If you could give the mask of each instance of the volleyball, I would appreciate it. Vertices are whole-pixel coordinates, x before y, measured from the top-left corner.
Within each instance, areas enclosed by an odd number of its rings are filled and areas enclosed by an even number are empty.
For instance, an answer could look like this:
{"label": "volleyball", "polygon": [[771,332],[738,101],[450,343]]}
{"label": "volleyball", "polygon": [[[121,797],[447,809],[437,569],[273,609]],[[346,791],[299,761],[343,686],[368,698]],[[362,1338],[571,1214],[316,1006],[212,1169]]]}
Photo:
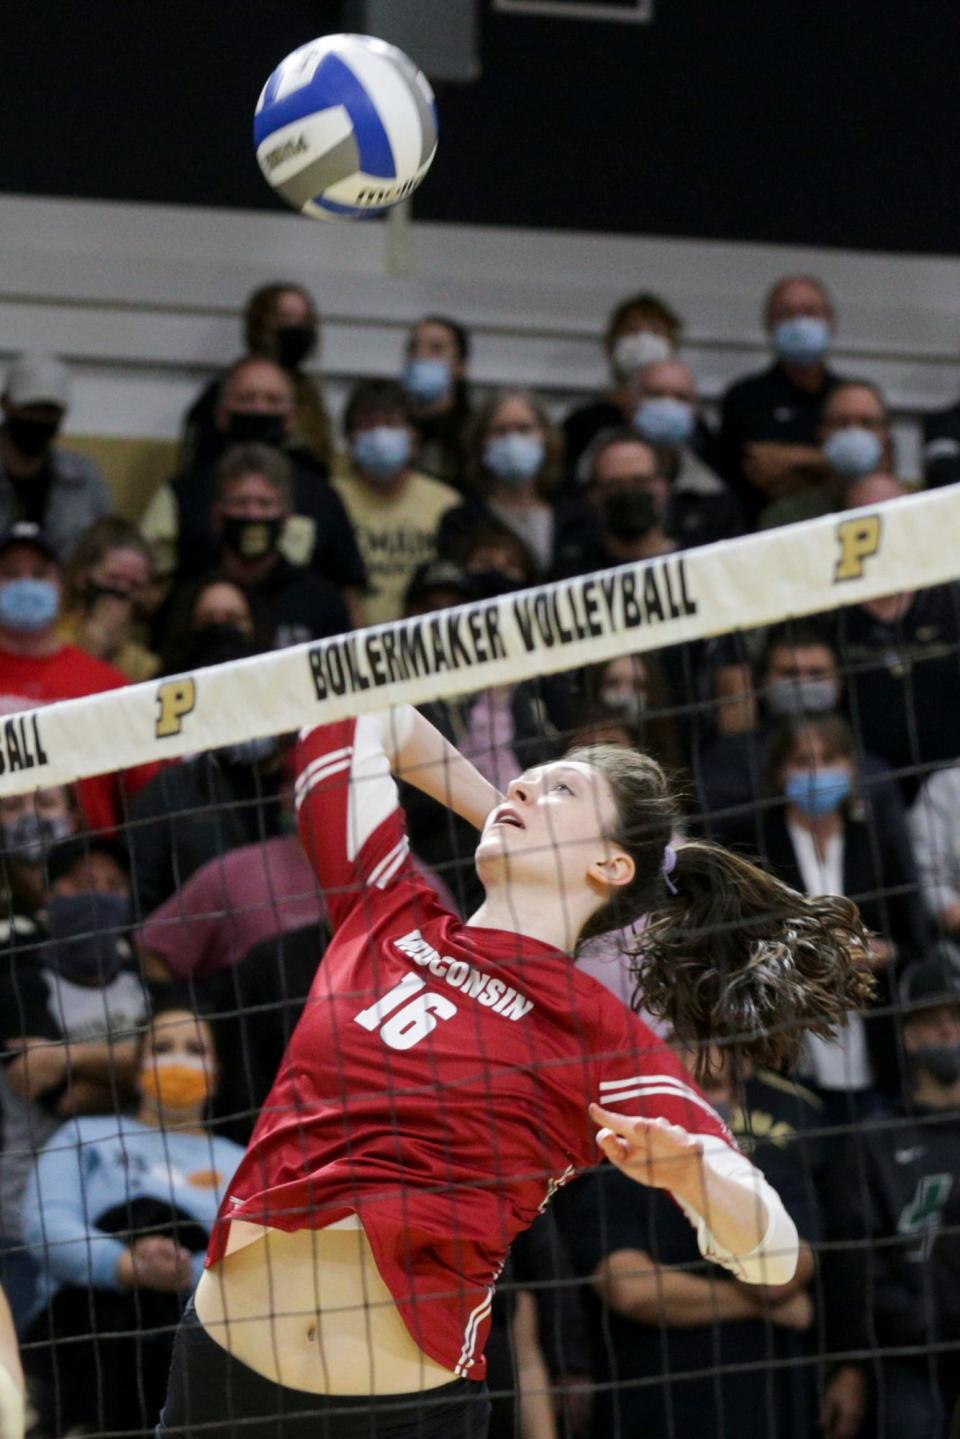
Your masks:
{"label": "volleyball", "polygon": [[289,54],[271,74],[260,95],[253,122],[257,161],[268,183],[295,209],[315,219],[344,220],[382,213],[412,194],[427,173],[436,151],[437,125],[435,101],[428,79],[398,47],[365,35],[335,34],[313,40]]}

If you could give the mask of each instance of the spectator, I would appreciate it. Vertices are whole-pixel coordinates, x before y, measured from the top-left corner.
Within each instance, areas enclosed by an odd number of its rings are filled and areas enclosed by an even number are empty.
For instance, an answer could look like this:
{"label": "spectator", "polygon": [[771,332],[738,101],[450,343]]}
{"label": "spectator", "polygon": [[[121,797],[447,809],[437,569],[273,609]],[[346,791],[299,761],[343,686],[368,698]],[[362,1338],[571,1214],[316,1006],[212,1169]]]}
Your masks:
{"label": "spectator", "polygon": [[773,874],[806,895],[844,894],[858,903],[864,920],[872,934],[870,962],[876,981],[873,1016],[851,1015],[836,1041],[807,1035],[803,1071],[824,1102],[827,1122],[843,1123],[876,1110],[878,1092],[899,1093],[900,1071],[896,1035],[890,1012],[894,973],[905,962],[923,952],[928,932],[918,899],[915,862],[900,833],[881,826],[862,800],[852,732],[841,716],[826,714],[783,719],[768,745],[768,793],[782,800],[776,807],[766,806],[744,827],[743,840],[752,848],[757,846]]}
{"label": "spectator", "polygon": [[894,460],[893,440],[888,411],[881,390],[869,381],[839,382],[824,399],[819,435],[823,461],[822,476],[820,480],[768,505],[760,515],[759,528],[769,528],[813,518],[843,508],[847,489],[855,482],[881,472],[892,473]]}
{"label": "spectator", "polygon": [[112,497],[97,464],[83,455],[60,448],[54,443],[70,404],[70,376],[65,366],[49,356],[21,355],[8,371],[0,405],[4,420],[0,429],[0,535],[21,521],[43,528],[60,559],[67,559],[83,532],[97,519],[112,510]]}
{"label": "spectator", "polygon": [[886,1113],[885,1120],[850,1134],[843,1163],[831,1167],[827,1209],[831,1238],[843,1245],[828,1261],[825,1311],[829,1347],[835,1352],[880,1351],[871,1363],[842,1362],[828,1386],[823,1415],[827,1432],[855,1439],[902,1439],[945,1439],[960,1392],[956,1351],[960,1338],[960,1190],[955,1177],[960,1169],[960,955],[953,945],[938,945],[929,956],[906,971],[901,985],[903,1042],[908,1061],[909,1094]]}
{"label": "spectator", "polygon": [[[823,629],[811,621],[788,622],[768,631],[756,668],[755,695],[760,708],[759,717],[751,705],[753,727],[719,736],[698,756],[697,781],[700,806],[712,833],[721,839],[731,826],[742,825],[746,809],[754,807],[763,799],[768,744],[772,732],[784,717],[828,714],[842,708],[844,684],[839,670],[837,654]],[[887,764],[858,745],[858,766],[861,789],[878,825],[898,834],[902,848],[909,853],[903,807],[897,784]]]}
{"label": "spectator", "polygon": [[641,436],[657,448],[661,471],[670,486],[666,528],[677,539],[679,548],[689,548],[743,533],[741,510],[723,481],[691,448],[698,420],[699,398],[692,370],[678,361],[662,361],[644,367],[635,378],[633,390],[636,407],[632,423]]}
{"label": "spectator", "polygon": [[[18,523],[0,539],[0,713],[11,713],[52,702],[120,688],[128,681],[118,669],[72,645],[62,643],[58,631],[63,589],[62,567],[50,540],[32,523]],[[123,795],[118,775],[105,775],[79,781],[81,809],[90,828],[113,828],[123,815]],[[155,764],[125,771],[123,789],[127,795],[134,793],[155,773]]]}
{"label": "spectator", "polygon": [[[956,714],[960,712],[960,585],[950,583],[915,591],[902,592],[833,611],[822,618],[847,677],[848,710],[861,743],[898,771],[905,800],[912,801],[925,767],[956,760],[958,752]],[[846,493],[846,505],[853,509],[907,496],[904,487],[890,476],[877,475],[854,483]]]}
{"label": "spectator", "polygon": [[581,456],[597,435],[606,430],[631,424],[636,405],[632,386],[636,376],[648,363],[673,359],[682,335],[683,321],[667,303],[651,293],[643,292],[628,297],[617,304],[609,316],[604,336],[604,349],[611,373],[612,388],[604,395],[572,411],[563,423],[565,459],[568,473],[576,473]]}
{"label": "spectator", "polygon": [[[296,419],[291,434],[292,444],[326,469],[332,464],[333,431],[319,382],[303,371],[304,362],[318,349],[320,340],[320,317],[310,293],[294,282],[273,282],[250,294],[244,311],[244,338],[248,355],[273,361],[286,371],[293,385]],[[187,413],[180,462],[184,471],[217,459],[223,451],[223,438],[216,419],[221,379],[212,379]]]}
{"label": "spectator", "polygon": [[935,772],[922,785],[910,813],[910,828],[919,871],[923,897],[928,913],[942,931],[953,938],[960,938],[960,766],[955,765]]}
{"label": "spectator", "polygon": [[460,534],[452,537],[446,548],[449,562],[464,572],[471,588],[468,598],[491,598],[535,585],[538,577],[537,564],[529,548],[515,531],[491,516],[479,518],[474,526],[464,526]]}
{"label": "spectator", "polygon": [[834,306],[823,282],[812,276],[787,276],[777,281],[766,297],[763,320],[774,352],[774,362],[768,369],[740,380],[730,387],[723,399],[720,442],[726,478],[742,501],[748,520],[754,520],[765,504],[790,494],[822,476],[822,460],[818,444],[818,432],[823,401],[838,381],[826,360],[835,324]]}
{"label": "spectator", "polygon": [[923,417],[923,467],[924,481],[927,488],[941,487],[960,482],[960,399],[948,408],[926,413]]}
{"label": "spectator", "polygon": [[75,1425],[91,1425],[98,1431],[150,1430],[163,1403],[176,1325],[201,1272],[210,1232],[221,1201],[243,1154],[240,1146],[208,1132],[203,1120],[219,1079],[211,1026],[181,1000],[169,999],[153,1015],[134,1056],[138,1105],[133,1115],[83,1116],[60,1128],[44,1145],[31,1177],[24,1210],[25,1235],[43,1266],[48,1305],[28,1335],[36,1346],[29,1363],[43,1428],[47,1434],[65,1434]]}
{"label": "spectator", "polygon": [[365,604],[367,623],[376,624],[400,618],[406,588],[416,568],[435,555],[437,528],[443,516],[459,502],[456,490],[420,472],[416,465],[416,433],[404,389],[393,381],[362,381],[353,389],[344,414],[344,426],[349,448],[349,462],[335,484],[354,527],[370,581]]}
{"label": "spectator", "polygon": [[[277,739],[265,738],[239,742],[210,753],[199,754],[165,769],[138,795],[131,806],[129,840],[137,882],[138,913],[146,918],[186,882],[203,864],[240,846],[277,836],[285,824],[280,794],[284,781],[285,749]],[[249,656],[249,648],[224,643],[221,659],[234,659]]]}
{"label": "spectator", "polygon": [[[134,967],[126,933],[129,916],[128,869],[124,847],[101,836],[87,835],[65,841],[49,853],[44,912],[28,926],[11,924],[4,947],[0,975],[0,1011],[6,1022],[0,1038],[0,1111],[3,1123],[3,1153],[0,1165],[0,1234],[17,1241],[22,1238],[21,1209],[31,1158],[64,1120],[84,1114],[114,1114],[130,1093],[135,1064],[134,1030],[147,1013],[148,999]],[[16,1293],[9,1291],[20,1327],[35,1307],[35,1269],[22,1254]]]}
{"label": "spectator", "polygon": [[465,464],[464,438],[471,414],[467,372],[470,350],[470,336],[462,325],[447,317],[431,315],[423,318],[412,327],[406,344],[406,360],[402,381],[418,436],[417,456],[418,466],[425,474],[462,490]]}
{"label": "spectator", "polygon": [[469,439],[466,482],[473,497],[443,517],[437,542],[441,555],[452,555],[465,532],[492,518],[518,536],[533,555],[540,577],[549,573],[560,563],[567,543],[579,543],[587,514],[580,498],[551,501],[560,480],[562,441],[540,400],[525,390],[502,390],[492,395],[476,414]]}
{"label": "spectator", "polygon": [[67,786],[52,786],[35,792],[0,797],[0,853],[2,857],[3,909],[11,917],[0,920],[0,935],[4,944],[8,939],[11,925],[19,917],[32,916],[41,906],[45,890],[45,865],[48,852],[53,845],[77,832],[81,822],[75,790]]}
{"label": "spectator", "polygon": [[241,586],[217,573],[177,590],[169,608],[167,629],[161,649],[161,674],[175,674],[226,661],[240,653],[249,654],[268,648],[270,640],[262,631],[251,597]]}
{"label": "spectator", "polygon": [[[338,495],[328,482],[326,469],[292,442],[296,416],[294,387],[287,372],[271,360],[246,357],[232,366],[221,383],[215,421],[222,438],[221,452],[231,444],[264,444],[285,452],[292,465],[294,480],[293,511],[285,527],[281,547],[290,563],[311,566],[329,581],[344,587],[352,604],[359,604],[366,577],[353,532]],[[155,493],[142,520],[141,530],[152,547],[158,574],[167,580],[175,573],[180,581],[196,578],[214,566],[218,547],[211,526],[215,464],[208,461],[176,476]]]}
{"label": "spectator", "polygon": [[212,527],[220,546],[218,561],[221,575],[244,589],[256,607],[272,647],[276,648],[342,633],[351,628],[351,616],[341,590],[312,570],[290,564],[280,549],[281,538],[293,510],[293,479],[289,463],[283,453],[258,444],[232,448],[215,467]]}
{"label": "spectator", "polygon": [[65,570],[63,612],[59,630],[62,639],[115,666],[133,683],[153,678],[159,668],[159,658],[135,638],[137,623],[149,607],[153,582],[151,551],[136,527],[120,517],[108,516],[96,521],[81,537]]}
{"label": "spectator", "polygon": [[811,1328],[815,1317],[810,1288],[815,1266],[811,1245],[819,1239],[820,1218],[810,1178],[809,1131],[819,1123],[816,1104],[800,1088],[764,1071],[743,1075],[737,1083],[725,1067],[712,1077],[711,1103],[719,1103],[737,1137],[750,1143],[752,1160],[776,1187],[802,1238],[796,1277],[783,1287],[745,1285],[717,1267],[701,1262],[691,1222],[663,1191],[627,1189],[630,1179],[606,1164],[561,1193],[554,1202],[577,1271],[585,1281],[595,1381],[594,1434],[629,1439],[694,1439],[703,1434],[722,1434],[725,1439],[754,1439],[759,1432],[773,1439],[809,1439],[813,1429]]}
{"label": "spectator", "polygon": [[624,654],[589,668],[582,674],[578,687],[587,718],[593,712],[608,722],[618,721],[629,737],[628,744],[654,756],[658,762],[674,771],[683,764],[683,753],[674,715],[669,682],[657,654]]}

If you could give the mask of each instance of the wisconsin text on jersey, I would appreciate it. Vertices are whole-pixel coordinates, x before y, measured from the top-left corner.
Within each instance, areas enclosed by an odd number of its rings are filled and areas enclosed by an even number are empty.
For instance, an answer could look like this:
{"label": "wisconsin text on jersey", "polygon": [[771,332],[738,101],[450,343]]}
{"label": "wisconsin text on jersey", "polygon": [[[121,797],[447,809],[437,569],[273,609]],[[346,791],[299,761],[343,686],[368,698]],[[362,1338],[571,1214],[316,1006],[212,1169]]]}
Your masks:
{"label": "wisconsin text on jersey", "polygon": [[394,942],[396,949],[469,998],[476,998],[480,1004],[513,1021],[521,1019],[535,1007],[533,1002],[503,980],[486,974],[466,961],[443,955],[425,940],[417,928]]}
{"label": "wisconsin text on jersey", "polygon": [[605,636],[698,614],[699,605],[690,592],[683,558],[674,556],[651,562],[640,569],[631,566],[518,594],[502,601],[464,607],[389,626],[350,634],[312,646],[308,656],[317,698],[359,692],[419,676],[464,669],[514,654],[531,654],[591,637]]}

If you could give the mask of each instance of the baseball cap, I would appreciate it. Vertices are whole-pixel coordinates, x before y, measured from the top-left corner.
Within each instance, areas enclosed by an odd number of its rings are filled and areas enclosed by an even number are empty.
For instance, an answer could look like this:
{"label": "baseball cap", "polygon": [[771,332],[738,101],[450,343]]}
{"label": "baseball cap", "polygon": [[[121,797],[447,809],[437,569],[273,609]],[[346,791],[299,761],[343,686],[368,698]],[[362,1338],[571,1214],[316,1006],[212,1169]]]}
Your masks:
{"label": "baseball cap", "polygon": [[0,536],[0,557],[17,544],[27,544],[33,546],[47,557],[59,563],[60,557],[55,547],[39,526],[34,523],[25,521],[14,524],[10,529]]}
{"label": "baseball cap", "polygon": [[68,406],[70,395],[70,376],[66,367],[54,357],[40,355],[21,355],[14,362],[8,371],[3,393],[9,404],[16,408],[37,404],[51,404],[65,410]]}
{"label": "baseball cap", "polygon": [[435,560],[424,563],[414,572],[407,589],[405,599],[407,608],[416,604],[432,591],[439,589],[449,589],[457,591],[462,594],[465,600],[475,598],[477,593],[474,583],[468,574],[461,566],[445,560]]}
{"label": "baseball cap", "polygon": [[917,1008],[941,1004],[960,1003],[960,948],[948,940],[942,940],[931,947],[925,954],[923,959],[912,964],[904,971],[900,983],[901,1000],[903,1004]]}

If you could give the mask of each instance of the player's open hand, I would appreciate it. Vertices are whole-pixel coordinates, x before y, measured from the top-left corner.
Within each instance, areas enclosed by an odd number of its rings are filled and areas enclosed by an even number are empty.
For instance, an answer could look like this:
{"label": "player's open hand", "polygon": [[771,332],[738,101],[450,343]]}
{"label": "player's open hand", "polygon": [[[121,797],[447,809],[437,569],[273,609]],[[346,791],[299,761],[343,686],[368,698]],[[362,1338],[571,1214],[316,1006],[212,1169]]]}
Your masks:
{"label": "player's open hand", "polygon": [[689,1182],[692,1174],[699,1172],[703,1146],[684,1129],[662,1118],[647,1119],[621,1115],[592,1102],[588,1109],[591,1119],[601,1127],[596,1141],[609,1160],[635,1181],[653,1187],[677,1190]]}

